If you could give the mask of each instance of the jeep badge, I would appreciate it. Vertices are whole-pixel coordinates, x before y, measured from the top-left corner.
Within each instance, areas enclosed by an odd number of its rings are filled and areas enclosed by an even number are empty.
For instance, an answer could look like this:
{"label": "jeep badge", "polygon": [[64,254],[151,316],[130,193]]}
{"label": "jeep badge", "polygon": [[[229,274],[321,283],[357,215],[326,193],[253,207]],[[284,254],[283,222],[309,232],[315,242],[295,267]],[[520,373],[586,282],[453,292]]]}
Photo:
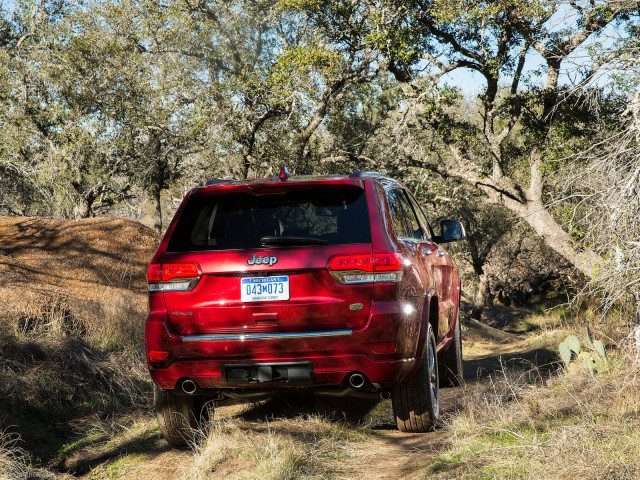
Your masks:
{"label": "jeep badge", "polygon": [[261,257],[254,254],[252,258],[247,260],[248,265],[254,265],[254,264],[258,265],[263,264],[271,266],[275,264],[277,262],[278,258],[275,256],[267,256]]}

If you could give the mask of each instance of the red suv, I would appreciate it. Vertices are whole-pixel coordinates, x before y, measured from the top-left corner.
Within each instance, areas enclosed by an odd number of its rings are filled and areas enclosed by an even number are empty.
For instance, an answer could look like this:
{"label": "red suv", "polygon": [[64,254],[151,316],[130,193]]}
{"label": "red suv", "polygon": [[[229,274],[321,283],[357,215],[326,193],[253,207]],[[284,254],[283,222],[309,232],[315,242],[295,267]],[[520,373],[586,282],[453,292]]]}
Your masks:
{"label": "red suv", "polygon": [[155,383],[155,401],[161,432],[169,444],[180,445],[188,439],[190,429],[197,424],[199,408],[206,400],[255,399],[289,388],[311,387],[316,394],[390,397],[399,430],[418,433],[433,429],[439,414],[439,386],[458,385],[463,372],[459,317],[460,282],[456,265],[440,244],[465,237],[460,221],[443,220],[440,235],[435,235],[414,197],[401,183],[375,172],[358,172],[348,176],[311,176],[289,177],[284,168],[279,177],[239,181],[217,180],[189,192],[178,209],[148,269],[150,311],[146,323],[146,343],[148,367]]}

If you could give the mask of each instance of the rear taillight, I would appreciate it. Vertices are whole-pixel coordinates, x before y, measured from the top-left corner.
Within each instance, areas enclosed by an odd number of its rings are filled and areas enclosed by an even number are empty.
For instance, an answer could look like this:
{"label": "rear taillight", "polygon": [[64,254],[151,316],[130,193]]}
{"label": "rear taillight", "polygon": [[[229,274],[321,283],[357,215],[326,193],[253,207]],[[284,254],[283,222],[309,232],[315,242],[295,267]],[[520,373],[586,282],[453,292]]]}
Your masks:
{"label": "rear taillight", "polygon": [[362,254],[340,255],[334,256],[330,258],[327,267],[333,277],[341,283],[348,284],[375,282],[398,282],[402,279],[403,260],[402,255],[395,253],[376,253],[374,254]]}
{"label": "rear taillight", "polygon": [[160,291],[164,292],[171,291],[188,291],[193,289],[198,282],[202,274],[199,264],[194,262],[187,263],[163,263],[165,264],[154,263],[150,264],[148,269],[147,276],[150,292]]}
{"label": "rear taillight", "polygon": [[331,257],[328,263],[328,268],[333,271],[352,270],[357,270],[367,272],[373,272],[373,256],[370,254],[354,254],[350,255],[339,255]]}

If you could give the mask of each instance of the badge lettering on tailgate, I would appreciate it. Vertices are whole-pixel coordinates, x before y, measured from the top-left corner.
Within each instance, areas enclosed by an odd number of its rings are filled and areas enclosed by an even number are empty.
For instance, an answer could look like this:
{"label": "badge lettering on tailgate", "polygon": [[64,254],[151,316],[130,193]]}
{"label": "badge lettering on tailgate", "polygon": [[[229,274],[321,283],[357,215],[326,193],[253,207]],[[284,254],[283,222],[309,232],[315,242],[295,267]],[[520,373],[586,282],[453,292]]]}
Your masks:
{"label": "badge lettering on tailgate", "polygon": [[258,265],[262,264],[271,266],[275,264],[278,260],[279,259],[275,256],[266,256],[262,257],[260,256],[256,256],[254,253],[253,258],[247,260],[248,265],[254,265],[254,264]]}

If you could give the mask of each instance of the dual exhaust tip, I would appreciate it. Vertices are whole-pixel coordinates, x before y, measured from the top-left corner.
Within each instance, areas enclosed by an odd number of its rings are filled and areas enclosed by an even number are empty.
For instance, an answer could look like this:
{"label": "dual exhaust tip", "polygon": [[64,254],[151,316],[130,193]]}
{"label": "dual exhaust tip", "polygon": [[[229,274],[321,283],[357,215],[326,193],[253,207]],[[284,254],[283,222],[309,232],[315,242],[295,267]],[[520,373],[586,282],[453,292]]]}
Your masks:
{"label": "dual exhaust tip", "polygon": [[349,383],[351,387],[357,390],[359,390],[366,386],[368,380],[363,374],[357,373],[353,373],[349,378]]}
{"label": "dual exhaust tip", "polygon": [[[365,387],[369,382],[367,378],[362,374],[358,373],[353,373],[349,378],[349,383],[352,388],[359,390]],[[198,385],[194,380],[190,379],[186,379],[181,383],[181,388],[184,393],[190,395],[194,394],[198,389]]]}
{"label": "dual exhaust tip", "polygon": [[[374,391],[374,392],[379,390],[379,385],[372,383],[365,375],[356,372],[350,375],[348,381],[350,386],[354,389],[359,391],[363,390]],[[380,398],[383,400],[387,400],[391,398],[391,393],[387,390],[380,390]]]}
{"label": "dual exhaust tip", "polygon": [[[364,388],[371,383],[365,375],[356,372],[350,375],[349,380],[349,385],[356,390],[360,390]],[[186,379],[181,383],[181,388],[184,393],[188,395],[192,395],[197,392],[198,388],[198,384],[192,379]],[[381,392],[381,399],[389,399],[389,392]]]}
{"label": "dual exhaust tip", "polygon": [[198,389],[198,385],[197,384],[194,380],[190,379],[187,379],[182,382],[181,387],[183,392],[189,395],[193,395]]}

